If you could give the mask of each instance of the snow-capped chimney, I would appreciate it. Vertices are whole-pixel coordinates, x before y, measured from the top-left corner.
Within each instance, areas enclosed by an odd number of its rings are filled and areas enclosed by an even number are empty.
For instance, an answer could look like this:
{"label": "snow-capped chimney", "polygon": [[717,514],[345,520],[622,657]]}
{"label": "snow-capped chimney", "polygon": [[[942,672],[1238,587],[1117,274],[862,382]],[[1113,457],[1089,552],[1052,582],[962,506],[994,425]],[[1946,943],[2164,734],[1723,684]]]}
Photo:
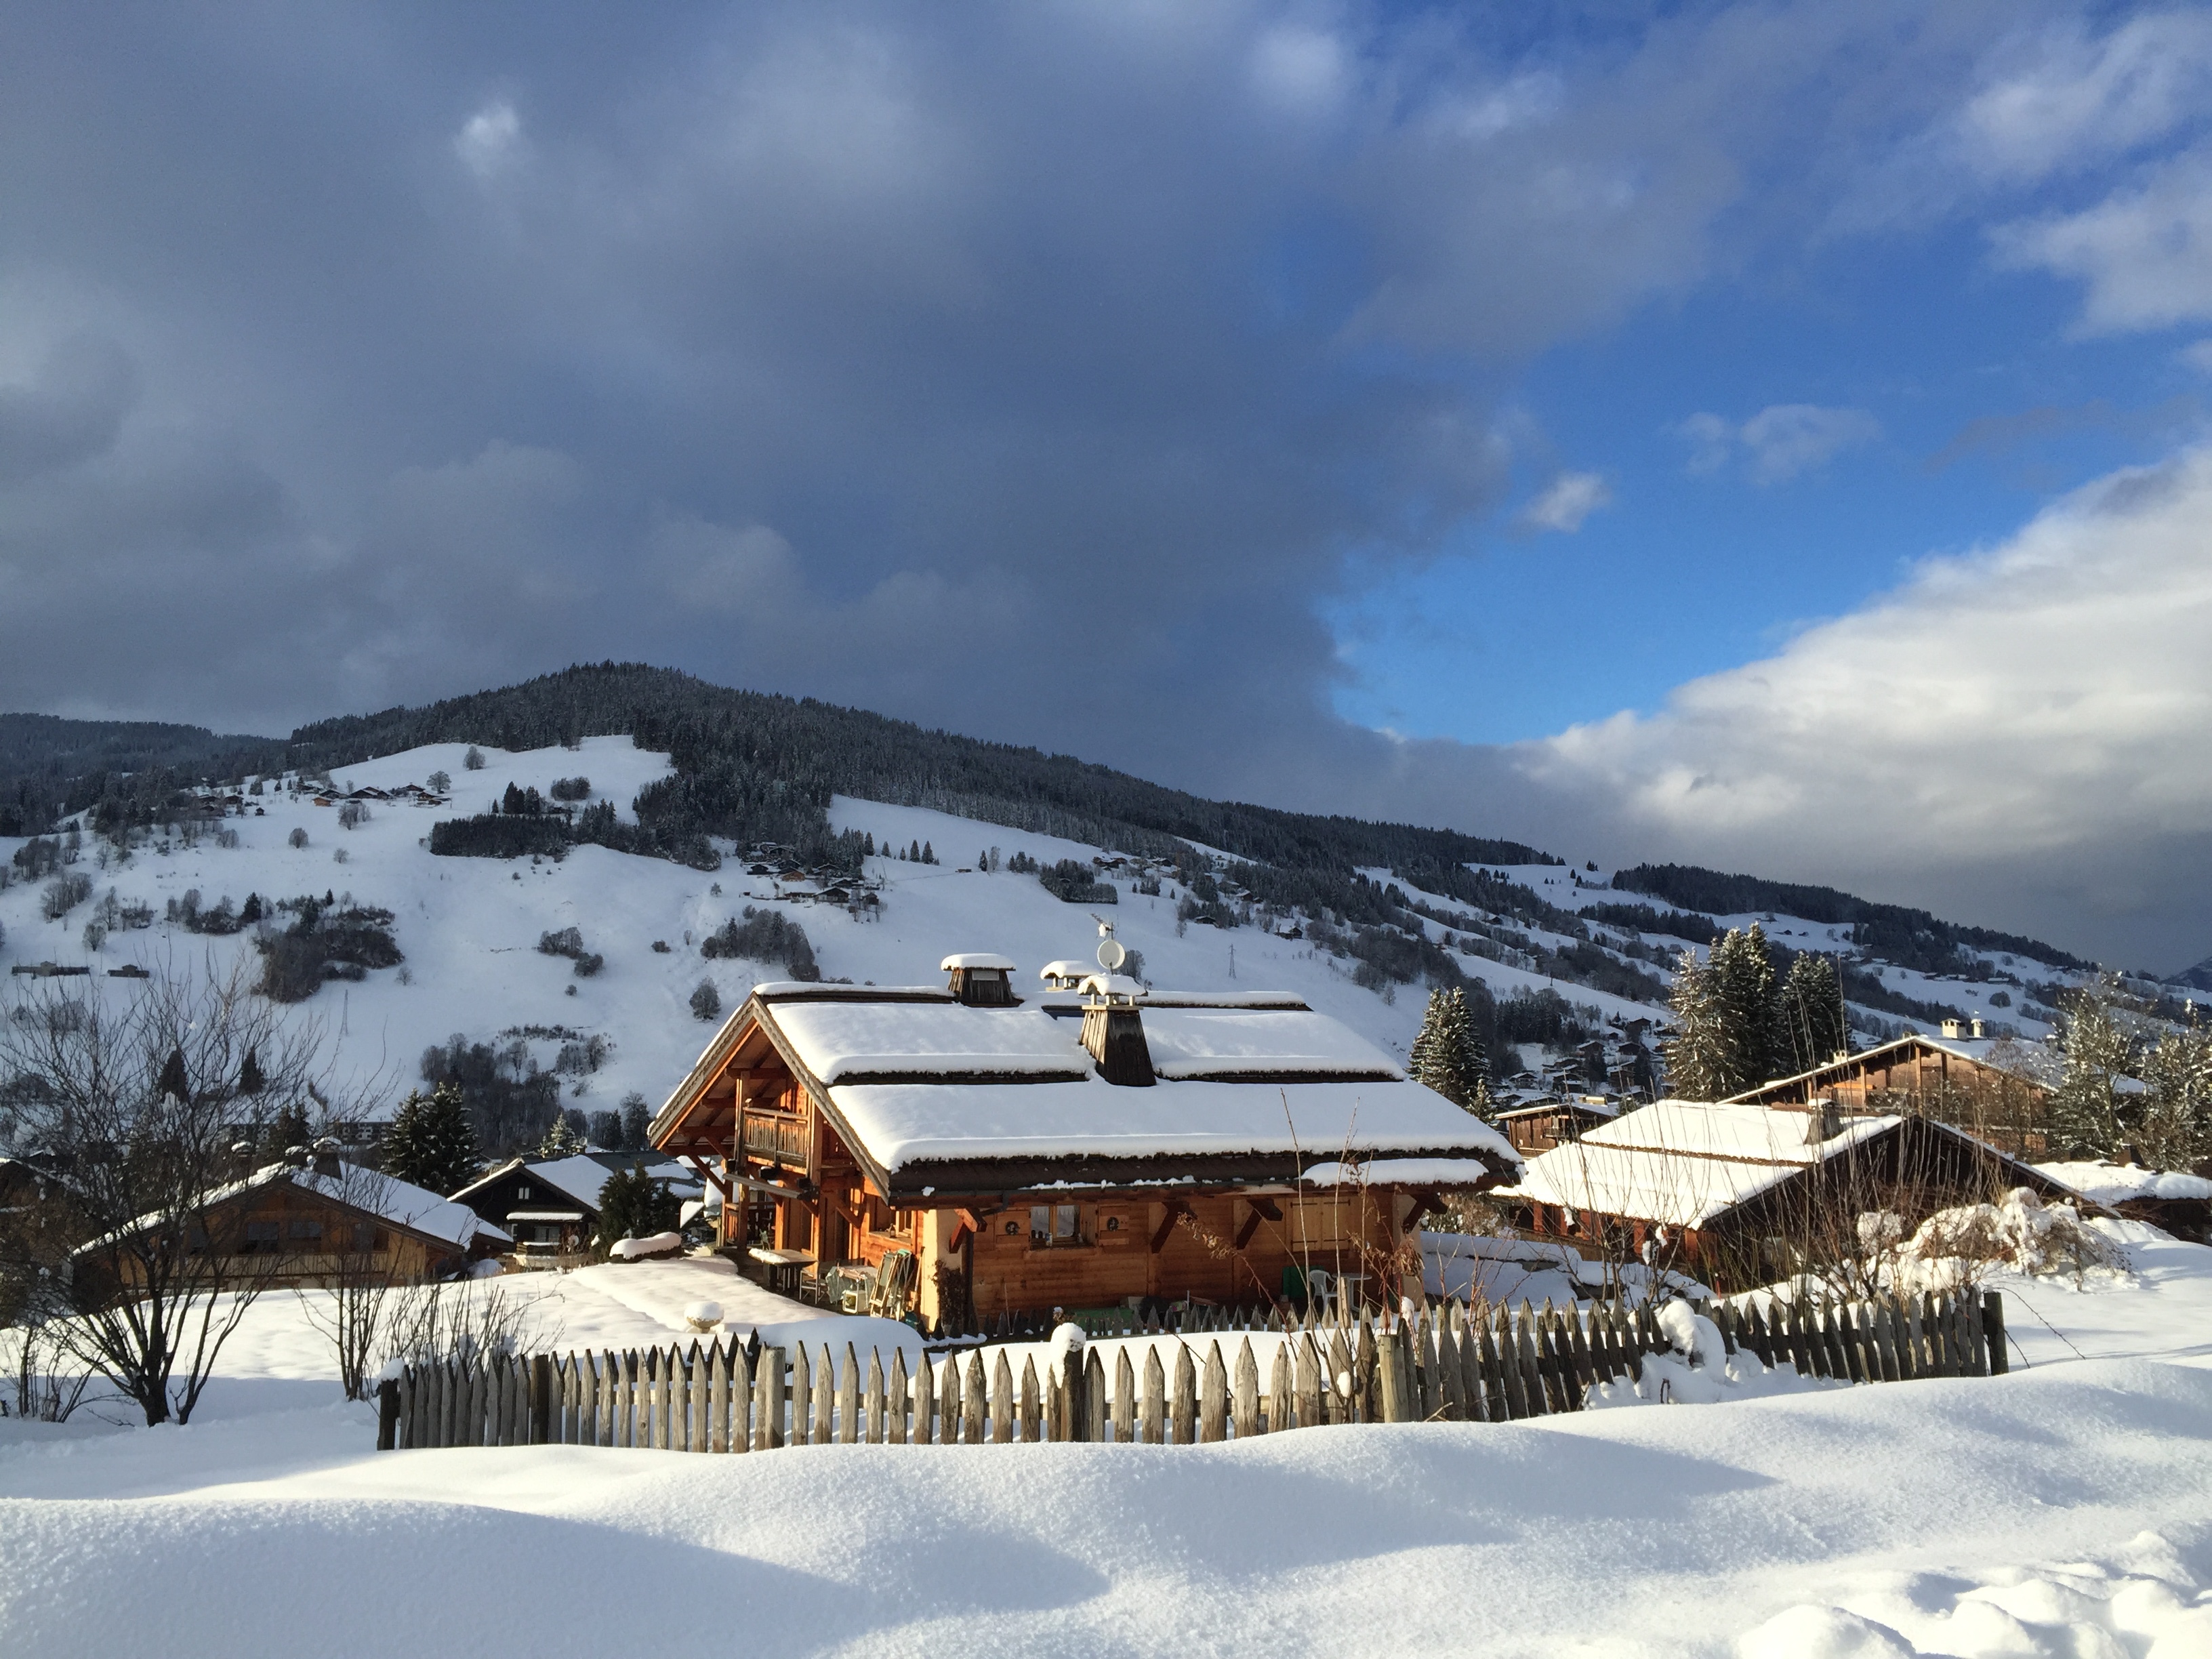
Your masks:
{"label": "snow-capped chimney", "polygon": [[341,1176],[340,1146],[335,1139],[325,1136],[315,1142],[313,1148],[313,1167],[317,1175],[334,1179]]}
{"label": "snow-capped chimney", "polygon": [[1841,1115],[1833,1099],[1815,1099],[1808,1103],[1806,1141],[1807,1145],[1818,1145],[1835,1138],[1841,1133]]}
{"label": "snow-capped chimney", "polygon": [[1006,1007],[1018,1005],[1010,978],[1015,964],[1006,957],[985,951],[948,955],[940,965],[949,976],[948,988],[959,1002],[966,1006],[982,1007]]}
{"label": "snow-capped chimney", "polygon": [[1135,981],[1116,975],[1095,975],[1085,982],[1082,1041],[1105,1082],[1124,1086],[1152,1086],[1157,1079],[1136,1000],[1141,989]]}
{"label": "snow-capped chimney", "polygon": [[1975,1039],[1983,1039],[1985,1034],[1984,1023],[1981,1018],[1975,1017],[1970,1021],[1972,1036]]}
{"label": "snow-capped chimney", "polygon": [[1962,1022],[1955,1018],[1945,1018],[1941,1023],[1941,1034],[1946,1039],[1956,1040],[1963,1036]]}

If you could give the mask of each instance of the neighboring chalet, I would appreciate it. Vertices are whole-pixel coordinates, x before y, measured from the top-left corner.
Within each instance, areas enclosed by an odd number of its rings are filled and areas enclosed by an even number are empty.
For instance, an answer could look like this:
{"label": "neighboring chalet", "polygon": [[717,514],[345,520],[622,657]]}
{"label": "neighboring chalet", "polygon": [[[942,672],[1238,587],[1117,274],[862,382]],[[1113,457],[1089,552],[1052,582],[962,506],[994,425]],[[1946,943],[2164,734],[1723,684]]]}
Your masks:
{"label": "neighboring chalet", "polygon": [[[277,1162],[209,1195],[195,1232],[192,1255],[225,1258],[208,1273],[226,1281],[297,1286],[326,1285],[343,1277],[367,1275],[396,1283],[421,1283],[457,1275],[472,1261],[499,1255],[510,1242],[507,1232],[482,1220],[473,1211],[423,1188],[325,1154],[307,1163]],[[106,1248],[126,1232],[79,1247],[80,1264],[116,1263],[128,1285],[138,1269],[130,1251]]]}
{"label": "neighboring chalet", "polygon": [[[1912,1034],[1859,1053],[1839,1055],[1825,1066],[1787,1078],[1778,1079],[1731,1097],[1733,1103],[1803,1108],[1810,1100],[1827,1098],[1846,1113],[1902,1113],[1952,1123],[2017,1156],[2039,1157],[2047,1150],[2047,1102],[2059,1079],[2059,1057],[2041,1044],[1984,1036],[1980,1019],[1967,1025],[1947,1019],[1940,1038]],[[2123,1091],[2141,1089],[2134,1079],[2123,1079]]]}
{"label": "neighboring chalet", "polygon": [[2147,1222],[2183,1240],[2212,1244],[2212,1179],[2195,1173],[2157,1170],[2134,1163],[2120,1164],[2104,1160],[2043,1164],[2040,1171],[2126,1218]]}
{"label": "neighboring chalet", "polygon": [[696,1197],[701,1190],[696,1177],[679,1163],[640,1154],[590,1152],[549,1161],[512,1158],[451,1195],[453,1200],[512,1236],[518,1255],[574,1255],[587,1251],[599,1228],[602,1190],[613,1172],[639,1164],[681,1200]]}
{"label": "neighboring chalet", "polygon": [[1988,1200],[2021,1186],[2050,1200],[2077,1200],[2075,1190],[1942,1121],[1904,1114],[1852,1115],[1823,1101],[1808,1109],[1665,1100],[1626,1114],[1529,1161],[1517,1185],[1497,1195],[1518,1205],[1520,1225],[1536,1237],[1571,1240],[1585,1255],[1644,1261],[1691,1273],[1726,1293],[1773,1281],[1798,1270],[1804,1255],[1855,1251],[1857,1216],[1870,1210],[1896,1210],[1914,1224],[1936,1209]]}
{"label": "neighboring chalet", "polygon": [[1582,1097],[1570,1100],[1550,1099],[1492,1113],[1492,1118],[1518,1152],[1529,1158],[1579,1137],[1591,1128],[1614,1121],[1621,1109],[1620,1103],[1601,1097]]}
{"label": "neighboring chalet", "polygon": [[1246,1303],[1303,1297],[1322,1271],[1366,1300],[1395,1296],[1400,1267],[1418,1267],[1413,1232],[1444,1188],[1486,1188],[1514,1173],[1518,1161],[1501,1135],[1407,1076],[1390,1057],[1291,995],[1153,994],[1125,977],[1095,973],[1070,990],[1066,963],[1053,964],[1059,988],[1019,996],[1003,957],[948,957],[945,988],[763,983],[729,1019],[652,1123],[651,1139],[724,1191],[724,1243],[822,1294],[868,1279],[892,1252],[908,1252],[924,1328],[962,1329],[997,1316],[1180,1300]]}

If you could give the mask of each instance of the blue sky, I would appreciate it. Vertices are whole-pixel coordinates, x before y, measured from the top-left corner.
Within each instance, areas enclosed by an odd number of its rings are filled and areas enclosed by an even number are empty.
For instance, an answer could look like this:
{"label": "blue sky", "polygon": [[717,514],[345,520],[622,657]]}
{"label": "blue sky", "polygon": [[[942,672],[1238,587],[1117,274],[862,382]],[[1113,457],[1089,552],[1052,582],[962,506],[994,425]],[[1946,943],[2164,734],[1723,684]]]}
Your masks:
{"label": "blue sky", "polygon": [[[1449,550],[1422,569],[1380,574],[1330,605],[1350,678],[1334,699],[1346,718],[1416,736],[1508,744],[1630,708],[1650,712],[1681,682],[1767,655],[1804,624],[1848,611],[1899,583],[1918,559],[2004,540],[2053,498],[2124,465],[2153,462],[2202,428],[2212,376],[2181,357],[2199,331],[2185,326],[2113,337],[2078,336],[2079,285],[2042,272],[1995,270],[1980,226],[1949,224],[1827,240],[1783,268],[1734,274],[1678,301],[1653,302],[1625,324],[1545,353],[1510,392],[1537,463],[1517,472],[1514,495],[1453,536]],[[1722,465],[1682,426],[1700,413],[1742,422],[1763,409],[1796,404],[1864,412],[1872,422],[1832,455],[1768,477],[1740,443]],[[1530,528],[1522,516],[1558,471],[1599,474],[1609,499],[1570,533]],[[2079,191],[2051,190],[2020,205],[2059,205]]]}
{"label": "blue sky", "polygon": [[0,12],[0,707],[261,729],[504,684],[580,659],[635,659],[1089,757],[1210,795],[1455,825],[1601,860],[1674,859],[1848,886],[2127,960],[2176,967],[2212,951],[2212,13],[2030,0],[1425,5],[1357,0],[1035,0],[922,9],[882,0],[758,0],[614,12],[587,4],[337,4]]}

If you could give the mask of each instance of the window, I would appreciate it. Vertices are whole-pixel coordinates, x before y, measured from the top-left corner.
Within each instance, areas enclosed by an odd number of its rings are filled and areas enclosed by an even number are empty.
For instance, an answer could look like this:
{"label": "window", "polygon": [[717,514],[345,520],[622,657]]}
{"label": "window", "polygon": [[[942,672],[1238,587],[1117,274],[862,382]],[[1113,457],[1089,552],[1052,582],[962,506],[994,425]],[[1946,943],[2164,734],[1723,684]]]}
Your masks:
{"label": "window", "polygon": [[517,1201],[528,1200],[532,1197],[532,1188],[529,1183],[519,1183],[516,1191]]}
{"label": "window", "polygon": [[248,1219],[245,1228],[245,1249],[247,1252],[274,1248],[280,1242],[282,1232],[281,1223],[275,1219]]}
{"label": "window", "polygon": [[1033,1247],[1079,1243],[1079,1206],[1073,1205],[1030,1206],[1030,1240]]}
{"label": "window", "polygon": [[323,1237],[324,1228],[322,1221],[315,1218],[295,1217],[291,1219],[289,1225],[289,1237],[295,1241],[319,1242]]}
{"label": "window", "polygon": [[356,1223],[352,1226],[352,1249],[356,1253],[366,1254],[373,1252],[375,1230],[371,1224]]}

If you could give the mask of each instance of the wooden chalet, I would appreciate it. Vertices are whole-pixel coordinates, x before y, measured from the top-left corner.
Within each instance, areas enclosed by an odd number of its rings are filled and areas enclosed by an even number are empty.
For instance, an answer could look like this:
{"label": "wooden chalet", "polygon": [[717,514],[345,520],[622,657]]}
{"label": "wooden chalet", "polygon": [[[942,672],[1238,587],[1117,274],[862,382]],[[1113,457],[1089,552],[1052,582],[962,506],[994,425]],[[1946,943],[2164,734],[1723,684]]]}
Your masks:
{"label": "wooden chalet", "polygon": [[1665,1100],[1635,1110],[1528,1160],[1518,1182],[1498,1195],[1516,1205],[1517,1223],[1534,1237],[1571,1240],[1587,1255],[1640,1260],[1693,1274],[1724,1294],[1772,1282],[1800,1269],[1807,1254],[1855,1250],[1857,1218],[1866,1211],[1894,1210],[1913,1224],[1936,1209],[1987,1200],[2021,1186],[2049,1200],[2080,1202],[2075,1190],[1942,1121],[1902,1114],[1851,1114],[1826,1101],[1797,1108]]}
{"label": "wooden chalet", "polygon": [[513,1237],[518,1255],[578,1255],[589,1250],[599,1228],[601,1197],[605,1183],[616,1171],[642,1164],[662,1188],[681,1200],[696,1197],[701,1190],[690,1171],[671,1160],[625,1153],[584,1153],[557,1159],[510,1158],[450,1196]]}
{"label": "wooden chalet", "polygon": [[[277,1163],[209,1195],[194,1232],[192,1256],[228,1258],[209,1267],[209,1277],[281,1286],[325,1286],[343,1276],[369,1275],[395,1283],[422,1283],[457,1274],[472,1261],[500,1255],[511,1242],[506,1231],[483,1220],[471,1210],[420,1187],[327,1156],[307,1164]],[[111,1262],[121,1272],[126,1290],[134,1283],[137,1265],[130,1252],[103,1249],[112,1240],[98,1240],[78,1249],[78,1261],[94,1269]]]}
{"label": "wooden chalet", "polygon": [[1094,974],[1073,990],[1060,963],[1052,988],[1020,996],[1002,957],[948,957],[945,987],[880,988],[763,983],[730,1018],[652,1122],[652,1144],[692,1164],[724,1194],[724,1244],[767,1274],[790,1273],[817,1296],[870,1280],[895,1252],[909,1252],[915,1310],[926,1328],[963,1328],[998,1316],[1182,1300],[1244,1304],[1303,1295],[1316,1269],[1368,1298],[1395,1294],[1400,1262],[1419,1267],[1409,1231],[1443,1188],[1493,1186],[1518,1164],[1502,1136],[1406,1075],[1392,1058],[1291,996],[1152,994],[1127,978]]}
{"label": "wooden chalet", "polygon": [[1570,1100],[1544,1100],[1493,1113],[1492,1118],[1516,1151],[1527,1158],[1577,1139],[1589,1128],[1611,1121],[1620,1114],[1619,1103],[1599,1097],[1582,1097]]}
{"label": "wooden chalet", "polygon": [[[1778,1079],[1731,1097],[1731,1103],[1803,1108],[1810,1100],[1828,1099],[1847,1113],[1901,1113],[1948,1122],[2017,1156],[2040,1157],[2047,1149],[2047,1106],[2058,1079],[2058,1057],[2037,1043],[1984,1035],[1982,1022],[1945,1021],[1936,1038],[1915,1033],[1856,1054],[1839,1054],[1827,1064],[1793,1076]],[[2142,1086],[2126,1079],[2122,1088]]]}

